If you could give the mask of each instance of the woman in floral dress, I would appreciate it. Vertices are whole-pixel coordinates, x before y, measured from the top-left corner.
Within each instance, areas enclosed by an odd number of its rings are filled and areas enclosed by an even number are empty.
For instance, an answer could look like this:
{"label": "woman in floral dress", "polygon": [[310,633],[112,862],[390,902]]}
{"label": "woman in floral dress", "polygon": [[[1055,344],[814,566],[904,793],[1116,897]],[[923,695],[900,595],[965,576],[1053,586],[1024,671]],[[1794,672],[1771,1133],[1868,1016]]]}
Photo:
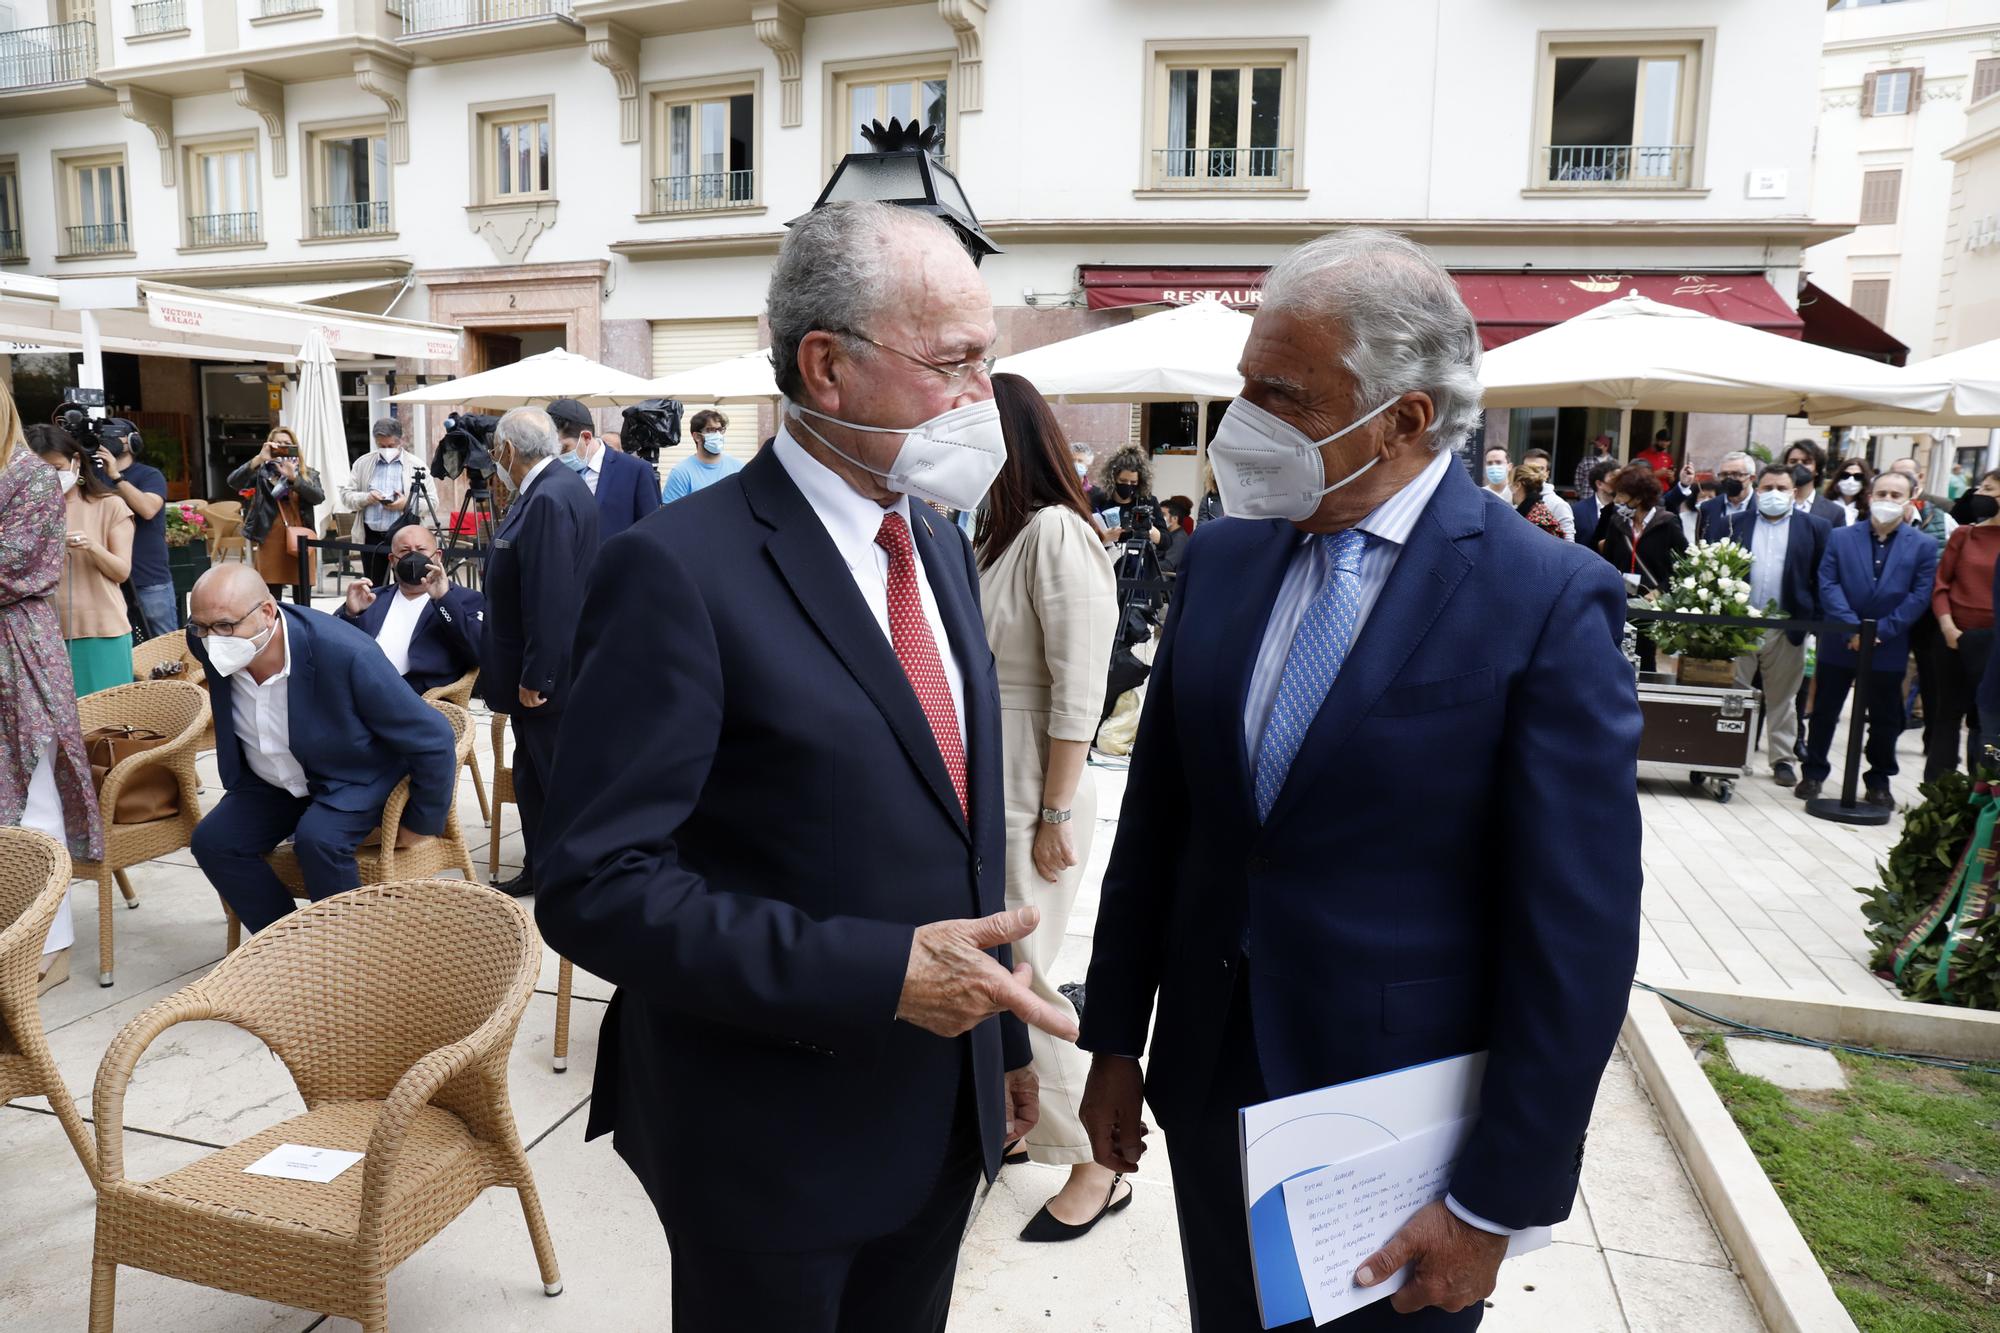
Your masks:
{"label": "woman in floral dress", "polygon": [[[62,573],[67,525],[64,499],[54,470],[26,447],[21,422],[6,384],[0,380],[0,824],[36,828],[64,841],[72,858],[95,859],[103,853],[98,806],[82,739],[70,665],[53,599]],[[68,947],[75,937],[67,898],[44,946],[43,973],[59,966],[66,975]]]}

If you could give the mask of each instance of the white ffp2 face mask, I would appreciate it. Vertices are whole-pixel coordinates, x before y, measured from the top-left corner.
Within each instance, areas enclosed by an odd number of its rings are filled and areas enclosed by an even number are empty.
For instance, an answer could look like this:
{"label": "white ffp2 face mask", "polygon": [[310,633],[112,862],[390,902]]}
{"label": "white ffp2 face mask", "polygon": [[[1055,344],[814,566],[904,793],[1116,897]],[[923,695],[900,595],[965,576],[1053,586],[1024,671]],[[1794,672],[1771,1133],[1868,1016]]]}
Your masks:
{"label": "white ffp2 face mask", "polygon": [[273,608],[271,623],[259,634],[250,638],[210,636],[206,639],[205,648],[212,668],[220,677],[232,676],[247,666],[269,643],[276,628],[278,612]]}
{"label": "white ffp2 face mask", "polygon": [[[891,490],[962,511],[975,510],[1006,462],[1007,451],[995,401],[990,399],[957,407],[910,428],[893,428],[850,423],[787,400],[784,412],[799,419],[800,426],[842,459],[882,479]],[[887,472],[873,468],[839,449],[802,419],[808,415],[852,430],[905,436],[904,442]]]}
{"label": "white ffp2 face mask", "polygon": [[59,485],[59,493],[66,495],[76,485],[78,473],[73,470],[64,469],[56,471]]}
{"label": "white ffp2 face mask", "polygon": [[1315,442],[1294,426],[1244,398],[1237,398],[1229,407],[1208,448],[1225,514],[1250,519],[1282,518],[1296,523],[1312,516],[1323,497],[1350,484],[1382,460],[1379,454],[1339,481],[1327,485],[1320,448],[1351,433],[1401,400],[1399,394],[1331,435]]}

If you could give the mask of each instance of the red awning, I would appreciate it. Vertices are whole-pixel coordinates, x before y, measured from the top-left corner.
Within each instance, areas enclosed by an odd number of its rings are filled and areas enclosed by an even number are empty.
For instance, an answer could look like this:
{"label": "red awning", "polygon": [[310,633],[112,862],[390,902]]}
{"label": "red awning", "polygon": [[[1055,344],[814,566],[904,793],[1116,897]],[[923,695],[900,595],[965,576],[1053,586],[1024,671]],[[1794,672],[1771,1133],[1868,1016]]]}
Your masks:
{"label": "red awning", "polygon": [[1217,299],[1234,309],[1254,311],[1261,300],[1260,284],[1268,268],[1199,266],[1175,268],[1120,266],[1079,266],[1079,276],[1089,309],[1100,310],[1152,304],[1186,305],[1202,299]]}
{"label": "red awning", "polygon": [[1907,364],[1908,347],[1860,313],[1834,298],[1808,280],[1801,284],[1799,313],[1804,322],[1804,340],[1812,344],[1900,366]]}
{"label": "red awning", "polygon": [[1480,330],[1483,349],[1489,350],[1568,319],[1633,291],[1660,304],[1679,306],[1783,336],[1800,338],[1805,323],[1763,276],[1751,274],[1692,275],[1533,272],[1529,273],[1459,273],[1453,274]]}

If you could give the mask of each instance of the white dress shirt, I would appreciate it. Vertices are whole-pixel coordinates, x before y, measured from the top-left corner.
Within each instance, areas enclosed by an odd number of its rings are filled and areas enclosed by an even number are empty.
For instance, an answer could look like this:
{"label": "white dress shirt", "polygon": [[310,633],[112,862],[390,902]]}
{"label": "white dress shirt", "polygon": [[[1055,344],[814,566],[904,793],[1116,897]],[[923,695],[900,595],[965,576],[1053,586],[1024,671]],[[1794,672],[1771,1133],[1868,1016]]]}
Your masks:
{"label": "white dress shirt", "polygon": [[248,667],[229,677],[232,693],[234,729],[242,745],[244,758],[253,773],[267,783],[300,798],[309,794],[305,770],[290,750],[288,689],[291,665],[288,626],[284,624],[282,611],[278,611],[278,633],[284,648],[281,668],[260,684],[253,679]]}
{"label": "white dress shirt", "polygon": [[392,599],[386,616],[376,636],[376,642],[399,676],[407,672],[411,641],[426,604],[431,600],[427,592],[419,590],[415,595],[408,595],[400,589],[389,595]]}
{"label": "white dress shirt", "polygon": [[600,441],[593,440],[598,445],[594,455],[584,460],[585,466],[583,471],[579,473],[592,494],[596,493],[607,446]]}
{"label": "white dress shirt", "polygon": [[[883,634],[893,644],[889,619],[887,585],[889,553],[875,541],[886,513],[898,513],[910,524],[927,522],[955,539],[950,523],[923,506],[913,506],[906,495],[886,509],[852,489],[845,480],[807,453],[784,426],[780,428],[773,448],[778,459],[828,533]],[[965,753],[970,757],[970,739],[965,730],[964,681],[923,566],[922,544],[914,541],[922,607],[946,675]]]}
{"label": "white dress shirt", "polygon": [[1750,604],[1760,611],[1771,602],[1783,603],[1783,577],[1792,525],[1790,512],[1775,520],[1759,515],[1752,526],[1751,539],[1752,567],[1750,573]]}

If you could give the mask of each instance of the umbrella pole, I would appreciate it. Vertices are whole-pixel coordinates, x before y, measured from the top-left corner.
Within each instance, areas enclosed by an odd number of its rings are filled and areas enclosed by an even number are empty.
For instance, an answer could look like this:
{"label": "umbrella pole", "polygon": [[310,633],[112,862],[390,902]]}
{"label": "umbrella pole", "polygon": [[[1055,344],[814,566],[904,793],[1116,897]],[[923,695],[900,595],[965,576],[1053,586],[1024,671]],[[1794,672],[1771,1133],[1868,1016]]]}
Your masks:
{"label": "umbrella pole", "polygon": [[1619,453],[1621,464],[1629,464],[1632,456],[1630,435],[1632,424],[1632,404],[1621,404],[1619,436]]}

